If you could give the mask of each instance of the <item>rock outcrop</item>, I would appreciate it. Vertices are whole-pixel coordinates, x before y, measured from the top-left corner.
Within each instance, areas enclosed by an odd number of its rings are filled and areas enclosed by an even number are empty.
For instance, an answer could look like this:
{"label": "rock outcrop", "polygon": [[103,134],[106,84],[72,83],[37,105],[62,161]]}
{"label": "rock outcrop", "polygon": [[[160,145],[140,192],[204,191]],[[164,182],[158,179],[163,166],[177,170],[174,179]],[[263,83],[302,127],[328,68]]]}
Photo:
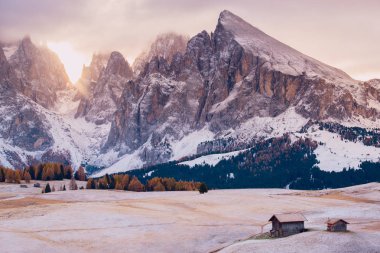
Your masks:
{"label": "rock outcrop", "polygon": [[78,91],[78,93],[76,96],[77,100],[78,99],[89,96],[93,91],[93,89],[101,74],[105,69],[110,56],[110,54],[93,54],[91,62],[89,66],[83,66],[81,76],[75,86]]}
{"label": "rock outcrop", "polygon": [[133,64],[133,70],[137,75],[141,73],[145,68],[148,63],[154,58],[162,58],[166,60],[171,63],[173,59],[176,54],[185,52],[187,43],[189,39],[187,36],[182,35],[174,33],[165,33],[157,36],[154,42],[151,44],[149,49],[139,55],[135,60]]}
{"label": "rock outcrop", "polygon": [[93,81],[87,94],[84,94],[80,102],[76,115],[76,117],[84,117],[88,121],[94,122],[97,124],[103,124],[111,121],[112,116],[116,109],[116,103],[120,96],[128,80],[133,79],[133,73],[131,68],[128,63],[119,52],[112,52],[105,68],[100,74],[96,82]]}
{"label": "rock outcrop", "polygon": [[42,106],[49,109],[53,108],[57,98],[57,92],[66,89],[69,84],[69,79],[66,73],[63,65],[60,61],[57,55],[44,46],[38,46],[34,45],[29,37],[25,37],[20,43],[18,48],[15,53],[11,56],[9,61],[16,74],[18,79],[22,82],[18,89],[20,92]]}

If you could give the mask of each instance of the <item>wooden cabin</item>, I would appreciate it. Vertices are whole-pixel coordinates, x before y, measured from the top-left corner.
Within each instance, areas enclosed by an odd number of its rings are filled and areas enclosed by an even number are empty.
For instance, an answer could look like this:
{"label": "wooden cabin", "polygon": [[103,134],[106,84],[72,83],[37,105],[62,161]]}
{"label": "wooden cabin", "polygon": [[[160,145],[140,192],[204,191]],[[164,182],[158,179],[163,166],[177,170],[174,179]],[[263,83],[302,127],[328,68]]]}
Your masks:
{"label": "wooden cabin", "polygon": [[342,219],[328,219],[327,224],[327,231],[334,232],[346,232],[347,230],[347,224],[349,224],[348,222]]}
{"label": "wooden cabin", "polygon": [[274,215],[268,220],[272,222],[272,228],[270,232],[270,233],[272,237],[282,237],[291,235],[303,232],[305,231],[304,222],[308,220],[301,214],[293,213],[295,214],[280,214]]}

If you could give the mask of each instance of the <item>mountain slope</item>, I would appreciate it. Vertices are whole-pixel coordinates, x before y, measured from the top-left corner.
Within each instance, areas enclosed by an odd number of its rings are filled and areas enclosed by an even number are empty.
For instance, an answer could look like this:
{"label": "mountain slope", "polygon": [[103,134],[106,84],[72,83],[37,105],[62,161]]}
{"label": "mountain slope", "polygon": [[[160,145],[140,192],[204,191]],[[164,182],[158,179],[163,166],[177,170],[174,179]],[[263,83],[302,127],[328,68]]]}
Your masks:
{"label": "mountain slope", "polygon": [[[11,167],[18,168],[40,161],[47,162],[53,161],[72,164],[74,168],[78,168],[80,164],[89,160],[99,151],[101,145],[109,131],[109,125],[98,126],[83,119],[73,119],[79,103],[74,101],[76,88],[61,84],[61,79],[57,79],[56,67],[38,68],[46,64],[45,60],[51,57],[57,61],[54,66],[62,66],[57,57],[45,49],[40,49],[33,44],[28,46],[38,53],[28,56],[32,58],[23,59],[23,54],[19,53],[20,48],[25,47],[23,44],[32,42],[23,40],[19,49],[9,58],[26,64],[23,70],[28,73],[27,68],[37,68],[41,75],[34,73],[38,76],[30,82],[27,76],[20,76],[19,65],[15,69],[8,61],[0,47],[0,110],[2,117],[0,117],[0,164]],[[38,96],[29,97],[28,91],[37,92]],[[51,83],[51,88],[43,88]],[[28,65],[31,61],[32,67]]]}
{"label": "mountain slope", "polygon": [[[260,31],[229,11],[223,11],[220,15],[215,30],[210,34],[204,31],[191,38],[185,46],[182,38],[177,38],[180,46],[173,42],[174,48],[167,45],[173,38],[169,36],[155,42],[149,55],[142,60],[144,67],[133,72],[129,64],[119,52],[94,56],[90,66],[84,66],[82,77],[76,87],[66,84],[67,76],[58,58],[46,48],[33,45],[30,39],[24,39],[16,51],[7,46],[7,55],[0,51],[0,70],[1,92],[0,110],[9,114],[0,119],[0,162],[8,166],[17,167],[36,161],[60,161],[73,164],[76,168],[82,163],[104,168],[95,175],[123,171],[168,162],[199,163],[198,157],[212,154],[212,160],[240,153],[272,138],[281,138],[289,134],[291,143],[302,137],[318,142],[314,152],[325,170],[341,170],[345,166],[358,166],[364,160],[376,162],[380,146],[377,142],[378,130],[369,130],[379,126],[380,106],[379,80],[364,82],[356,81],[342,71],[320,62],[293,49]],[[364,152],[355,153],[343,148],[339,149],[342,144]],[[333,155],[340,156],[343,161],[334,161]],[[342,141],[333,141],[340,136]],[[358,137],[348,139],[346,135]],[[322,123],[330,126],[326,129]]]}
{"label": "mountain slope", "polygon": [[[224,10],[220,15],[215,31],[210,35],[204,31],[189,40],[185,54],[177,54],[170,63],[164,59],[153,59],[142,73],[132,82],[128,83],[121,97],[108,139],[102,151],[116,153],[124,159],[125,166],[132,157],[135,165],[136,159],[145,164],[152,164],[180,158],[176,148],[178,142],[183,146],[203,146],[201,142],[233,138],[229,146],[243,146],[258,138],[266,138],[289,132],[297,132],[311,119],[337,121],[342,123],[358,121],[362,118],[374,121],[379,118],[379,111],[375,106],[367,107],[368,92],[374,89],[371,84],[364,84],[352,79],[345,73],[302,54],[267,35],[230,12]],[[189,140],[186,136],[199,132],[210,133],[193,136],[207,136],[207,138],[196,138]],[[182,153],[182,157],[194,154],[194,149],[188,153]],[[379,100],[376,94],[374,102],[377,106]]]}

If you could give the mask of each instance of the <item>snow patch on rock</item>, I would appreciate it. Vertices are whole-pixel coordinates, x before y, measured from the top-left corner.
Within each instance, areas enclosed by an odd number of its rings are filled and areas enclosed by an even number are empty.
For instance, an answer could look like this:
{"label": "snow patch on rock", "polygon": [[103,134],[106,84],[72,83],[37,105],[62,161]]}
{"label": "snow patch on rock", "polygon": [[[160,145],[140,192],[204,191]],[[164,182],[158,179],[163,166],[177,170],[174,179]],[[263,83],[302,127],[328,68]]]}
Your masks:
{"label": "snow patch on rock", "polygon": [[197,131],[195,131],[185,136],[181,139],[180,140],[173,143],[172,144],[172,155],[173,153],[171,160],[177,160],[186,156],[196,154],[198,144],[199,144],[206,141],[213,140],[214,136],[214,133],[209,130],[207,126],[202,129]]}

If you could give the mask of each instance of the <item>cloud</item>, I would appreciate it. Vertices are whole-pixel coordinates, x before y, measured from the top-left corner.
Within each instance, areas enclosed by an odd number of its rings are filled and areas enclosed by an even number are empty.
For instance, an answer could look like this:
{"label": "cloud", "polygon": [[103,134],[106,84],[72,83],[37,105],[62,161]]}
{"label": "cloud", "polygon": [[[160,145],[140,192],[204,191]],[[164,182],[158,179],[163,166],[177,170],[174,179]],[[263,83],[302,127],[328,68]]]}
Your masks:
{"label": "cloud", "polygon": [[[55,1],[46,0],[0,0],[0,40],[8,41],[20,39],[28,33],[34,41],[42,41],[69,42],[77,49],[89,55],[96,51],[105,51],[116,50],[121,51],[130,61],[135,57],[153,41],[157,34],[170,31],[192,36],[203,30],[210,32],[215,28],[219,12],[225,9],[229,9],[270,35],[311,56],[336,67],[344,67],[346,62],[357,62],[357,70],[364,63],[371,63],[370,69],[380,69],[379,61],[375,59],[380,53],[380,20],[377,13],[380,8],[380,1],[374,0],[357,1],[353,0],[307,0],[269,0],[265,1],[257,0],[194,0],[190,1],[168,0],[76,0]],[[345,69],[351,71],[356,66]]]}

